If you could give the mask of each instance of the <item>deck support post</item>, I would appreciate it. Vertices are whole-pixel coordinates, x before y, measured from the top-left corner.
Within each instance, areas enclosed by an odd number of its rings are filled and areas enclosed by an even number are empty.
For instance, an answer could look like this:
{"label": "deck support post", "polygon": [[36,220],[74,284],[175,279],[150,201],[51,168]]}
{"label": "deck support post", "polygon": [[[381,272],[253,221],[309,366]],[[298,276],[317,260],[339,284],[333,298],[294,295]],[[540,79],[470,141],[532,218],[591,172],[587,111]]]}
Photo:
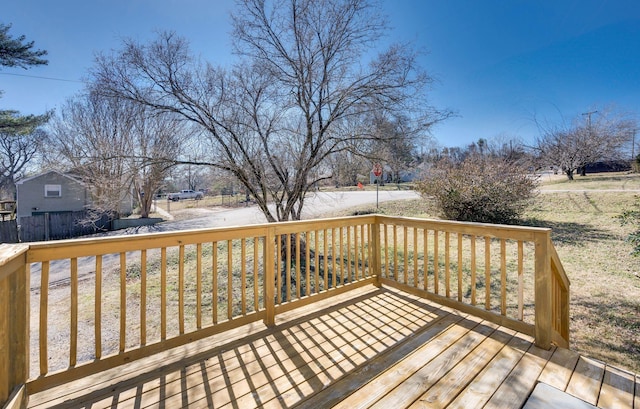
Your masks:
{"label": "deck support post", "polygon": [[537,233],[535,239],[535,345],[546,350],[551,347],[552,335],[552,291],[551,256],[550,232],[544,232],[542,233]]}
{"label": "deck support post", "polygon": [[268,227],[265,238],[264,249],[264,299],[266,315],[264,321],[265,325],[270,326],[275,326],[275,261],[274,257],[275,251],[275,231],[273,227]]}
{"label": "deck support post", "polygon": [[26,408],[27,398],[25,387],[29,372],[29,333],[30,295],[29,272],[26,261],[26,252],[29,245],[1,245],[0,250],[0,407],[15,408]]}
{"label": "deck support post", "polygon": [[375,278],[374,285],[379,288],[382,286],[381,279],[381,254],[380,231],[380,225],[376,217],[372,223],[372,238],[371,242],[373,259],[372,257],[372,269]]}

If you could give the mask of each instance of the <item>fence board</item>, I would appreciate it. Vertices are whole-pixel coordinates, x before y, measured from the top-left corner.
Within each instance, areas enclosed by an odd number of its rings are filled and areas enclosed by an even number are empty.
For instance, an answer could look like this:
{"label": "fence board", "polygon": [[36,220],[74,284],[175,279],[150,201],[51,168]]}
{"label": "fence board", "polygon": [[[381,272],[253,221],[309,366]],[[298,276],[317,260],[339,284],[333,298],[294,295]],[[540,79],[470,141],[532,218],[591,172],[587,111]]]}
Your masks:
{"label": "fence board", "polygon": [[18,235],[17,222],[14,218],[13,220],[9,220],[0,222],[0,243],[18,243]]}
{"label": "fence board", "polygon": [[[89,216],[88,211],[80,211],[78,212],[56,213],[48,213],[20,218],[19,238],[21,242],[25,242],[67,239],[85,235],[92,234],[111,229],[111,219],[108,214],[104,214],[100,219],[90,223],[82,223],[83,220],[88,220]],[[16,227],[16,243],[18,239],[18,231]],[[0,227],[0,232],[2,232],[2,227]],[[9,223],[9,221],[0,224]]]}

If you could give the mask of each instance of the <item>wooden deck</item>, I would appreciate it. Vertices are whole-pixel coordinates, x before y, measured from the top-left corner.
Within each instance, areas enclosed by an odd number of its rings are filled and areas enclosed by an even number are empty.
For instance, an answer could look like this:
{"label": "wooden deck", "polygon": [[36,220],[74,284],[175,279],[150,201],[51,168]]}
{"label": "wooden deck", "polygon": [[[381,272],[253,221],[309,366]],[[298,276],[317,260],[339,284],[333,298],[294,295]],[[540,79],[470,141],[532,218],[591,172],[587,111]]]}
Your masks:
{"label": "wooden deck", "polygon": [[544,382],[601,408],[640,408],[640,377],[564,349],[554,347],[548,351],[535,347],[530,337],[396,290],[369,286],[279,315],[275,328],[267,328],[261,324],[252,324],[148,358],[30,396],[29,407],[118,408],[178,407],[201,408],[302,407],[317,408],[332,407],[345,408],[368,407],[391,408],[417,407],[502,408],[521,408],[538,382]]}

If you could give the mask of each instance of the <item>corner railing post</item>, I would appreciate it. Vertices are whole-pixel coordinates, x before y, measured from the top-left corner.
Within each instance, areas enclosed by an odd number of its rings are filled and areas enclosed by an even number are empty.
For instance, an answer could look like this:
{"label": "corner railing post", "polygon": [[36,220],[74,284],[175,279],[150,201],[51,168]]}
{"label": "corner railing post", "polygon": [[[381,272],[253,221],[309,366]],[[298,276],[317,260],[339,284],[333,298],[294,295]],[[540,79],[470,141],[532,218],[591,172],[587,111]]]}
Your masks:
{"label": "corner railing post", "polygon": [[381,254],[380,231],[380,227],[377,215],[372,223],[372,239],[371,243],[373,256],[372,262],[373,264],[372,268],[375,278],[374,285],[381,288]]}
{"label": "corner railing post", "polygon": [[536,234],[535,243],[535,345],[546,350],[551,347],[552,333],[552,285],[551,264],[550,241],[550,232]]}
{"label": "corner railing post", "polygon": [[13,408],[25,408],[27,404],[27,399],[25,387],[29,372],[29,314],[30,310],[29,301],[29,272],[26,262],[26,256],[29,245],[0,245],[0,407]]}
{"label": "corner railing post", "polygon": [[275,326],[275,273],[274,268],[275,261],[274,257],[275,249],[275,233],[273,227],[268,227],[265,238],[264,249],[264,299],[266,316],[264,322],[266,326]]}

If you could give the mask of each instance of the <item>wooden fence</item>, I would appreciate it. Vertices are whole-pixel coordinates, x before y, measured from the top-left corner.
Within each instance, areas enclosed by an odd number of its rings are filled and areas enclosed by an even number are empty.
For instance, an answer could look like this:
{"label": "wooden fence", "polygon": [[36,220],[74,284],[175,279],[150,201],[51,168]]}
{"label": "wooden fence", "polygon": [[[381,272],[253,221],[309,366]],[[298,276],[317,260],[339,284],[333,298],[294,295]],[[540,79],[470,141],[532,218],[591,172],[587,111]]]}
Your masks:
{"label": "wooden fence", "polygon": [[10,220],[0,222],[0,243],[16,243],[19,241],[18,234],[17,221],[14,219]]}
{"label": "wooden fence", "polygon": [[107,231],[111,229],[111,218],[106,213],[96,220],[90,220],[91,215],[86,211],[79,211],[77,212],[53,213],[48,213],[20,218],[20,223],[19,236],[21,242],[26,242],[56,240],[67,239],[85,235],[92,234],[102,231]]}

